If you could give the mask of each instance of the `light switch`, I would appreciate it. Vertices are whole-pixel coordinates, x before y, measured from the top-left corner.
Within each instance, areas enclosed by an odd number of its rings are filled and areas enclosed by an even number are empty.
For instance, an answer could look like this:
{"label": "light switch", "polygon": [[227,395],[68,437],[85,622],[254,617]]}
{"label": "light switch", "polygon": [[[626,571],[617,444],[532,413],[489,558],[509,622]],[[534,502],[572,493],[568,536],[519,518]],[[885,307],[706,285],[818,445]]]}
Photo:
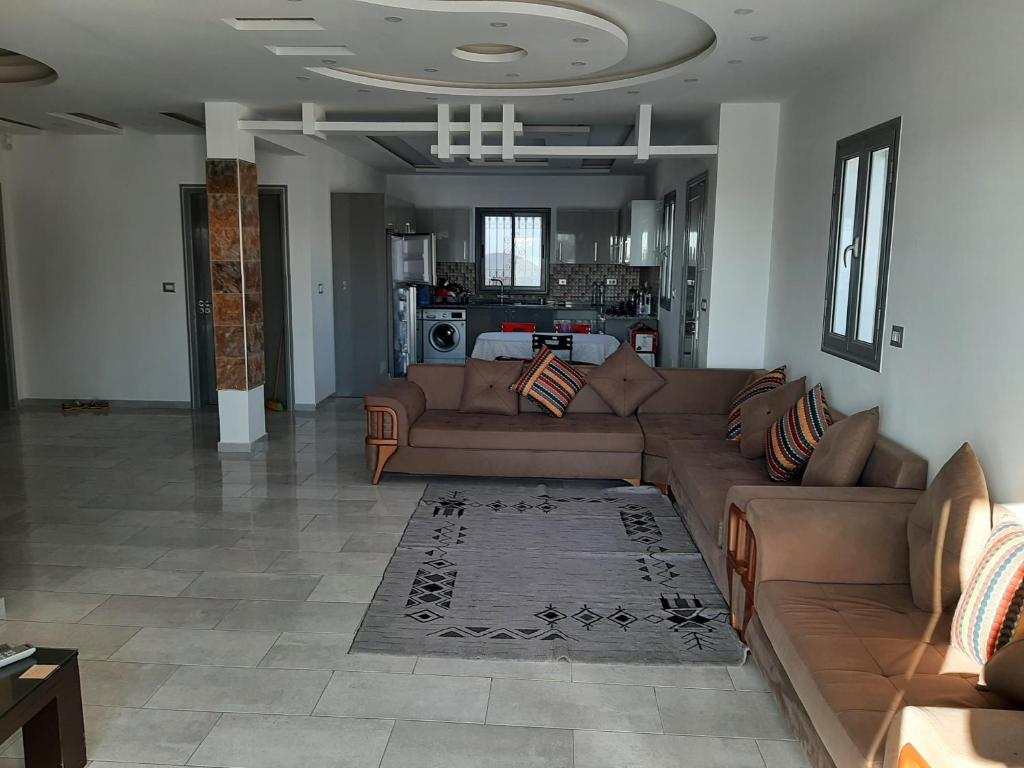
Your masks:
{"label": "light switch", "polygon": [[565,278],[559,278],[557,284],[560,286],[566,286],[567,284],[567,279]]}
{"label": "light switch", "polygon": [[176,292],[176,284],[173,282],[162,282],[162,291],[165,293],[172,293]]}
{"label": "light switch", "polygon": [[902,348],[904,343],[904,327],[894,325],[892,328],[890,343],[891,346],[897,348]]}
{"label": "light switch", "polygon": [[318,289],[318,294],[324,294],[325,290],[325,288],[323,283],[319,283],[318,286],[317,291]]}

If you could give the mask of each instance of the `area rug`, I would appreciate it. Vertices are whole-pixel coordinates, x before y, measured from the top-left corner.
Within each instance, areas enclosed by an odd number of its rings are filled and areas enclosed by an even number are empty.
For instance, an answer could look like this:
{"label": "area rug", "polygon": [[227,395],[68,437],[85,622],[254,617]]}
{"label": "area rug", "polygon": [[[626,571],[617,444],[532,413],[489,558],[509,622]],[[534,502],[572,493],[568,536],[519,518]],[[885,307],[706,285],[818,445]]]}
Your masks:
{"label": "area rug", "polygon": [[411,519],[353,642],[351,651],[434,656],[645,664],[711,663],[734,664],[742,662],[745,650],[729,625],[729,612],[692,540],[669,501],[655,489],[608,488],[588,483],[523,484],[461,480],[429,485]]}

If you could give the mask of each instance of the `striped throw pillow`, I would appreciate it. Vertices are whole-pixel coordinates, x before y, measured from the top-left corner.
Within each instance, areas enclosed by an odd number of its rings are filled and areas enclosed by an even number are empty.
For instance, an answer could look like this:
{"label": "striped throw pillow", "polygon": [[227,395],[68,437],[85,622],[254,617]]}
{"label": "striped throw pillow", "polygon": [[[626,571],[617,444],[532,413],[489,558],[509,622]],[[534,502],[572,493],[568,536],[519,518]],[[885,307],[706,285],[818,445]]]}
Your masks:
{"label": "striped throw pillow", "polygon": [[782,482],[796,479],[803,471],[832,421],[822,386],[818,384],[806,394],[778,421],[769,428],[765,443],[768,474],[773,481]]}
{"label": "striped throw pillow", "polygon": [[786,366],[782,366],[761,376],[757,377],[741,389],[733,399],[730,408],[730,414],[727,426],[727,440],[738,441],[742,434],[741,414],[741,407],[744,403],[753,398],[771,391],[786,384]]}
{"label": "striped throw pillow", "polygon": [[951,643],[981,664],[985,664],[998,651],[1010,643],[1024,638],[1024,525],[1017,521],[1007,520],[994,527],[985,548],[961,596],[953,618],[951,636]]}
{"label": "striped throw pillow", "polygon": [[548,348],[543,347],[516,383],[511,388],[515,391],[536,403],[553,416],[561,418],[572,400],[586,385],[586,379],[573,367],[560,359]]}

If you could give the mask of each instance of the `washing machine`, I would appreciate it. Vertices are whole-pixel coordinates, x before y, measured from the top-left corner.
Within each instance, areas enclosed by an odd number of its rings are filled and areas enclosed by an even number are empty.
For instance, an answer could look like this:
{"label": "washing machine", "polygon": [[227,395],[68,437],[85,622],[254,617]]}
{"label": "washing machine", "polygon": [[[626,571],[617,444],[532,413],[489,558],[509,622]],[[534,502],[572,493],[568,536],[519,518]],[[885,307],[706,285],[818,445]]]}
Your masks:
{"label": "washing machine", "polygon": [[464,364],[466,359],[466,334],[467,326],[465,309],[436,309],[426,308],[421,311],[422,349],[423,363]]}

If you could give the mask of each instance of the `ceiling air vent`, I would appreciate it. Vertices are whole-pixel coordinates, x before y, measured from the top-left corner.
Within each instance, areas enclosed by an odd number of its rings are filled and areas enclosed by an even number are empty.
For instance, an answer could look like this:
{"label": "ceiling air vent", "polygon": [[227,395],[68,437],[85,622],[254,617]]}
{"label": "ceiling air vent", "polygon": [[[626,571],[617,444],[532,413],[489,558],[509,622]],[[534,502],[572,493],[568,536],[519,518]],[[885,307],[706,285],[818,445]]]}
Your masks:
{"label": "ceiling air vent", "polygon": [[205,130],[205,124],[202,120],[194,118],[179,112],[161,112],[160,114],[166,117],[177,121],[201,130]]}
{"label": "ceiling air vent", "polygon": [[262,31],[266,32],[281,31],[321,31],[326,29],[312,17],[234,17],[222,19],[225,23],[239,31]]}
{"label": "ceiling air vent", "polygon": [[75,112],[63,113],[49,112],[50,116],[83,126],[110,133],[123,133],[123,128],[118,123],[83,112]]}

